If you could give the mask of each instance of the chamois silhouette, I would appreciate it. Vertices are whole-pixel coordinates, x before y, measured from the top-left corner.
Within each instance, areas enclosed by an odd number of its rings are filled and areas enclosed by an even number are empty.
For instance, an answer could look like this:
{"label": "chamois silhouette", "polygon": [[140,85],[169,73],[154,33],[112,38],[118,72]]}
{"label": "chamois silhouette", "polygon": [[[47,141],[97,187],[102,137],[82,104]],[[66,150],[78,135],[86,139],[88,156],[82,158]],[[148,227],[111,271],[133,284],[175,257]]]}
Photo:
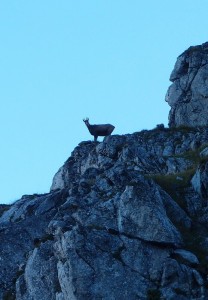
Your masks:
{"label": "chamois silhouette", "polygon": [[92,125],[89,122],[89,118],[85,118],[87,119],[83,119],[84,122],[88,129],[90,133],[90,134],[94,136],[94,140],[96,143],[98,136],[110,136],[113,131],[115,127],[113,125],[109,124]]}

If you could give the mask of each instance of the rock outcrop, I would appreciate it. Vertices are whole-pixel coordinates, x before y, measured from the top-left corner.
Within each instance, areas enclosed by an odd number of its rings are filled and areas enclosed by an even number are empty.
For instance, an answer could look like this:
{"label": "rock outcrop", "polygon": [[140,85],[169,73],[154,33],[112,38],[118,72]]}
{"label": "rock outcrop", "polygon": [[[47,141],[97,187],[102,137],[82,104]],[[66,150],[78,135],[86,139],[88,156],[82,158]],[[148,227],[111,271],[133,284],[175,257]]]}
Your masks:
{"label": "rock outcrop", "polygon": [[169,115],[169,123],[170,127],[187,126],[195,127],[196,126],[208,126],[208,42],[198,46],[191,47],[179,56],[175,65],[174,69],[171,74],[170,79],[173,83],[169,88],[166,96],[166,100],[171,107]]}
{"label": "rock outcrop", "polygon": [[206,91],[206,61],[208,53],[208,44],[187,49],[179,58],[171,77],[173,84],[168,91],[167,100],[171,106],[170,119],[171,128],[166,128],[161,124],[152,130],[145,130],[131,134],[107,136],[101,143],[88,141],[80,143],[54,177],[50,192],[42,195],[26,195],[11,205],[0,205],[0,300],[124,300],[128,299],[151,300],[197,300],[208,299],[208,136],[206,110],[208,91]]}
{"label": "rock outcrop", "polygon": [[208,229],[207,183],[206,171],[208,162],[207,149],[208,129],[166,129],[161,127],[150,131],[143,131],[127,135],[106,137],[102,143],[82,142],[76,147],[71,156],[54,176],[50,194],[25,196],[9,207],[2,206],[0,221],[0,234],[1,238],[0,251],[1,266],[0,271],[0,299],[35,300],[62,300],[75,299],[79,300],[114,299],[206,299],[208,295],[207,283]]}

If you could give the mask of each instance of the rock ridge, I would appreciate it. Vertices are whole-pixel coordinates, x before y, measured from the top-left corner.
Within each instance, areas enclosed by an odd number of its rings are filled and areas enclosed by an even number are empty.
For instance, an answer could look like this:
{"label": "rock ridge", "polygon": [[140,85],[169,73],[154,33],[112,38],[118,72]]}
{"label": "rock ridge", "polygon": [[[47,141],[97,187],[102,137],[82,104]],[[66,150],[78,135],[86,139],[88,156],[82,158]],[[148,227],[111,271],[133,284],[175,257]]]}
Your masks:
{"label": "rock ridge", "polygon": [[206,170],[208,163],[208,128],[158,128],[121,136],[117,135],[106,137],[101,143],[88,141],[80,143],[54,177],[50,192],[43,195],[26,195],[9,207],[4,206],[0,220],[1,250],[0,299],[34,300],[40,298],[44,300],[93,299],[157,299],[204,299],[208,297],[207,282],[207,242],[208,238],[207,179]]}

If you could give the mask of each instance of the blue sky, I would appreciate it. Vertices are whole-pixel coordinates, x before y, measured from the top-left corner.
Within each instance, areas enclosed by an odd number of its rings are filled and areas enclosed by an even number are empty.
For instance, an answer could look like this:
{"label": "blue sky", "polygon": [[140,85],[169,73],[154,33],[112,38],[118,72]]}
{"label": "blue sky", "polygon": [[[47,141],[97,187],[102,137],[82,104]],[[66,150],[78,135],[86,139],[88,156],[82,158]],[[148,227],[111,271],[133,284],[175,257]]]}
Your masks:
{"label": "blue sky", "polygon": [[70,155],[76,145],[82,141],[92,139],[81,119],[89,116],[91,123],[111,123],[115,125],[115,134],[124,134],[153,128],[160,123],[167,125],[169,106],[164,100],[167,89],[170,84],[169,77],[178,55],[190,46],[208,42],[208,4],[207,0],[194,1],[180,0],[171,1],[107,0],[72,0],[62,0],[58,1],[48,0],[1,0],[0,5],[0,38],[1,42],[0,53],[0,99],[1,103],[0,116],[1,153],[0,158],[0,203],[11,203],[25,194],[41,193],[48,192],[54,175],[58,169]]}

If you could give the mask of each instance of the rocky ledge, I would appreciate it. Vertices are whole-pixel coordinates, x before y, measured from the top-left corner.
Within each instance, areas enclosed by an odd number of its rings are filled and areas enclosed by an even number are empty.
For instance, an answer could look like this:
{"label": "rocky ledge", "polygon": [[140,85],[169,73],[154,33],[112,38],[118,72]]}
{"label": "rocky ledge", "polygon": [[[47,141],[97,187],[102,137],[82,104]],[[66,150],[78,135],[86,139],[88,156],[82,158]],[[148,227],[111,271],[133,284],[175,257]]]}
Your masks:
{"label": "rocky ledge", "polygon": [[0,248],[0,299],[35,300],[88,300],[165,299],[208,299],[208,280],[207,282],[208,260],[208,175],[208,128],[173,128],[167,129],[159,126],[154,130],[138,132],[121,136],[117,135],[106,137],[102,143],[82,142],[75,148],[70,157],[55,175],[50,193],[42,195],[26,195],[12,205],[1,207],[0,228],[1,243]]}

